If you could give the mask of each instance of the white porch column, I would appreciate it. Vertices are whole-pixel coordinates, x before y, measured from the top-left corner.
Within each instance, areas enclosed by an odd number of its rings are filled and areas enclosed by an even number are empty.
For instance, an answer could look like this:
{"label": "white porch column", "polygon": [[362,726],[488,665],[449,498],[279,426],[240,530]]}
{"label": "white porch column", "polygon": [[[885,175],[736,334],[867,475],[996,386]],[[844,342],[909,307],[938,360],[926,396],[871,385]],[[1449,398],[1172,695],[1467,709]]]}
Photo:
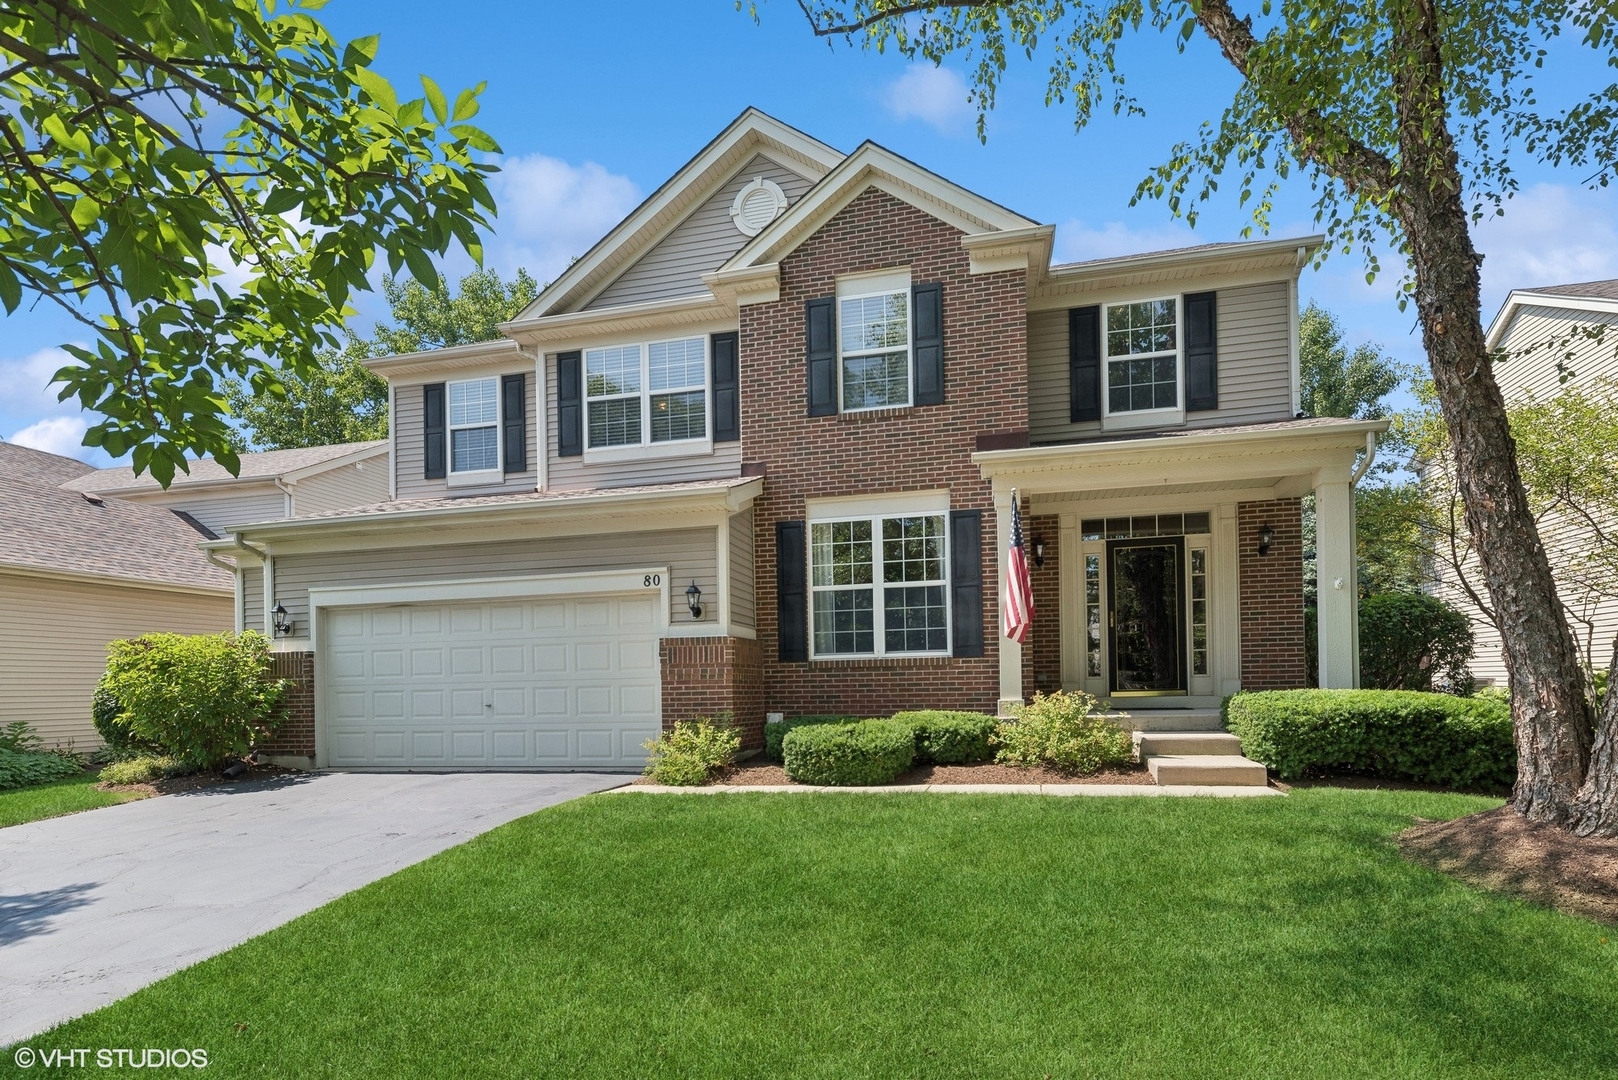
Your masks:
{"label": "white porch column", "polygon": [[1346,466],[1316,470],[1314,481],[1316,520],[1315,544],[1318,596],[1319,685],[1323,688],[1353,688],[1357,681],[1356,647],[1357,595],[1355,585],[1354,505],[1350,471]]}
{"label": "white porch column", "polygon": [[[1003,487],[996,480],[993,493],[996,527],[996,571],[994,580],[984,582],[985,600],[993,596],[994,634],[998,645],[999,667],[999,692],[998,713],[1003,716],[1010,715],[1011,708],[1023,703],[1022,672],[1022,645],[1004,636],[1002,604],[1011,531],[1012,489]],[[1043,614],[1044,618],[1056,618],[1057,612]],[[1036,611],[1036,620],[1042,615]]]}

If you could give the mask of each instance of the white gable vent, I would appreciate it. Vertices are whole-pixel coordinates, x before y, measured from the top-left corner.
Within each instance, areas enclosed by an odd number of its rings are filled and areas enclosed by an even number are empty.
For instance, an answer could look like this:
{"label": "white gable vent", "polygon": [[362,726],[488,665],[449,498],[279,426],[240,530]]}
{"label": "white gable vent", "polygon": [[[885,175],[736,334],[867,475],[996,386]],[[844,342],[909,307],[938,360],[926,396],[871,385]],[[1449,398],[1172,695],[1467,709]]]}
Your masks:
{"label": "white gable vent", "polygon": [[763,177],[755,177],[737,193],[731,209],[731,217],[738,230],[748,236],[756,235],[785,210],[787,205],[786,195],[778,184]]}

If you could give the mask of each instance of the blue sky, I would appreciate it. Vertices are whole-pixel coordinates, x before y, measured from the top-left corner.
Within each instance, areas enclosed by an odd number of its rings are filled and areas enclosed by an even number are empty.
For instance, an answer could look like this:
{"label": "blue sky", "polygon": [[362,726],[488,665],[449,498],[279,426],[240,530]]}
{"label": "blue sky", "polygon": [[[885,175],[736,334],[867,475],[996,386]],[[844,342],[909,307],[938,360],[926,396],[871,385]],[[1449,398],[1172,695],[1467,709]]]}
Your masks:
{"label": "blue sky", "polygon": [[[1147,35],[1125,46],[1125,64],[1146,118],[1103,117],[1076,135],[1069,106],[1043,104],[1044,66],[1037,62],[1016,65],[989,120],[988,144],[979,144],[959,67],[941,70],[814,39],[791,0],[767,0],[757,25],[728,0],[651,0],[603,5],[466,1],[452,8],[422,0],[333,0],[320,15],[340,38],[381,33],[379,69],[406,93],[424,71],[450,92],[487,79],[479,123],[504,146],[504,170],[495,181],[502,212],[487,243],[486,261],[508,275],[521,265],[548,281],[750,104],[846,151],[869,138],[1026,215],[1058,225],[1056,258],[1070,260],[1237,238],[1248,217],[1231,198],[1208,208],[1193,231],[1157,202],[1128,206],[1136,184],[1176,140],[1188,137],[1228,99],[1235,78],[1212,45],[1199,37],[1182,57],[1166,38]],[[1618,276],[1618,208],[1610,191],[1587,191],[1577,176],[1523,163],[1518,166],[1523,190],[1504,217],[1480,227],[1487,321],[1510,288]],[[70,321],[43,307],[0,320],[0,436],[105,464],[104,455],[78,446],[86,420],[45,386],[51,372],[66,361],[55,346],[84,336]],[[1367,285],[1358,259],[1337,256],[1322,271],[1305,271],[1301,291],[1341,316],[1351,342],[1374,341],[1405,362],[1422,360],[1411,317],[1396,307],[1394,273]],[[1271,235],[1313,233],[1306,181],[1294,180],[1282,192]],[[1550,67],[1561,90],[1594,84],[1602,69],[1561,50]],[[361,297],[361,330],[387,313],[379,297]],[[445,266],[452,275],[470,267],[463,258]]]}

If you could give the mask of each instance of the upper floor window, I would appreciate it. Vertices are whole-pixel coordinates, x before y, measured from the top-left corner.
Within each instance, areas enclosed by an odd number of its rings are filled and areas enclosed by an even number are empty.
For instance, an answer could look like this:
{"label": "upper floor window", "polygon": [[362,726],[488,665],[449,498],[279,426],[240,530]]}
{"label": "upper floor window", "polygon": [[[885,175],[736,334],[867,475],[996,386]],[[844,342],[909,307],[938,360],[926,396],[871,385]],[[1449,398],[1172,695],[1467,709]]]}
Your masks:
{"label": "upper floor window", "polygon": [[588,447],[594,449],[705,439],[708,435],[706,338],[696,338],[587,349],[583,353],[587,415]]}
{"label": "upper floor window", "polygon": [[450,440],[450,473],[496,472],[501,468],[499,413],[500,407],[500,380],[497,376],[448,383],[448,425]]}
{"label": "upper floor window", "polygon": [[842,408],[846,411],[909,406],[911,402],[912,366],[911,297],[909,273],[874,278],[841,280],[838,287],[839,356]]}
{"label": "upper floor window", "polygon": [[811,637],[814,657],[907,654],[948,654],[950,640],[945,515],[916,514],[810,522]]}
{"label": "upper floor window", "polygon": [[1177,299],[1169,298],[1107,306],[1105,313],[1105,360],[1107,413],[1112,414],[1180,408],[1177,309]]}

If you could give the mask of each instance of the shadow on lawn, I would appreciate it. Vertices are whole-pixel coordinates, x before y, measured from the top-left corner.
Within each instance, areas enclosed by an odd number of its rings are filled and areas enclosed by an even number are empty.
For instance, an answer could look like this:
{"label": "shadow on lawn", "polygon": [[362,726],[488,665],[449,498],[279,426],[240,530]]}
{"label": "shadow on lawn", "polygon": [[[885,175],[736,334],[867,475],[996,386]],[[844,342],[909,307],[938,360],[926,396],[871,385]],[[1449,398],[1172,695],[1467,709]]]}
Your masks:
{"label": "shadow on lawn", "polygon": [[88,905],[92,902],[90,895],[98,886],[94,884],[76,884],[39,892],[5,895],[0,895],[0,946],[11,944],[31,936],[50,931],[50,921],[57,916]]}

